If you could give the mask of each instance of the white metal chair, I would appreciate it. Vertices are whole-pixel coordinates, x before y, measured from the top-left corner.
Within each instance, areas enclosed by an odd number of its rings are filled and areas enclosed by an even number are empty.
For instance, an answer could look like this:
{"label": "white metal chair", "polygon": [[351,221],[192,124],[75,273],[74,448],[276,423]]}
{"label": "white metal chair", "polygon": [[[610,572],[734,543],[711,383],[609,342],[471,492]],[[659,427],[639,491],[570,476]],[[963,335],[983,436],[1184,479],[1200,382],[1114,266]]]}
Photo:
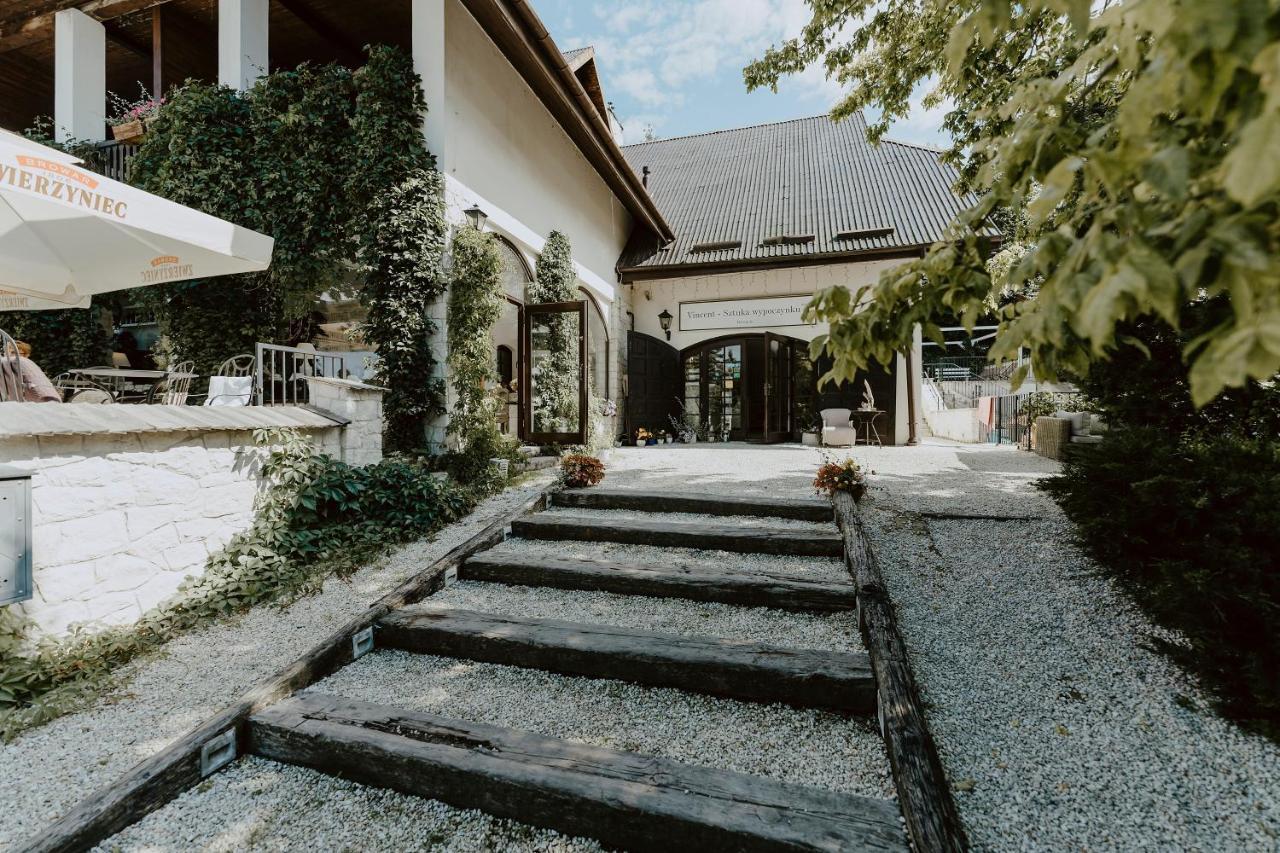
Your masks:
{"label": "white metal chair", "polygon": [[249,406],[252,402],[256,357],[251,354],[242,354],[226,359],[209,379],[208,391],[202,404],[206,406]]}
{"label": "white metal chair", "polygon": [[851,410],[847,408],[831,408],[821,410],[820,414],[822,419],[822,445],[827,446],[851,446],[857,444],[857,431],[851,422]]}
{"label": "white metal chair", "polygon": [[189,360],[169,367],[165,377],[157,387],[152,402],[167,405],[186,405],[194,370],[194,362]]}
{"label": "white metal chair", "polygon": [[54,377],[52,384],[61,394],[64,402],[89,403],[116,403],[116,395],[109,389],[90,380],[69,372],[65,372]]}

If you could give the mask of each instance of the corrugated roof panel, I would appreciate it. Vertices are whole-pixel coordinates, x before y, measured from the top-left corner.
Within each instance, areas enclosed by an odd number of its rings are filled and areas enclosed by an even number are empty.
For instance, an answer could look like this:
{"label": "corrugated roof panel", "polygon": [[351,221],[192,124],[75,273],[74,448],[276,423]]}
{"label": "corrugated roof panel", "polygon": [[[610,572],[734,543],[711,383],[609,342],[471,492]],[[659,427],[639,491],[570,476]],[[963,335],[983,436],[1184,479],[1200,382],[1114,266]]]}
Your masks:
{"label": "corrugated roof panel", "polygon": [[[739,261],[922,246],[940,239],[953,216],[975,200],[952,192],[958,172],[940,161],[940,151],[886,140],[876,147],[867,142],[865,121],[858,115],[836,124],[824,116],[624,146],[624,156],[636,172],[649,167],[648,190],[677,236],[666,248],[638,244],[626,248],[620,266],[627,268]],[[852,241],[835,239],[838,233],[889,228],[893,231]],[[740,240],[741,247],[713,253],[690,251],[696,246]],[[764,244],[769,237],[812,234],[813,241]]]}

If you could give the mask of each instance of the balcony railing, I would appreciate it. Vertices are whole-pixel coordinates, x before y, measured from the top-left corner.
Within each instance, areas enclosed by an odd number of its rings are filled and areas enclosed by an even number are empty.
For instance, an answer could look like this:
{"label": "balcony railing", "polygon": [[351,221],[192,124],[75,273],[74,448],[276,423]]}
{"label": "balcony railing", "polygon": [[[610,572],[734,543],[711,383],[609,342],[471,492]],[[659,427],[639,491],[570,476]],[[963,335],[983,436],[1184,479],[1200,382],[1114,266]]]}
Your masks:
{"label": "balcony railing", "polygon": [[89,167],[108,178],[128,184],[128,168],[129,162],[137,152],[137,146],[113,141],[105,141],[97,144],[97,151],[93,162],[86,162]]}
{"label": "balcony railing", "polygon": [[309,401],[309,387],[307,381],[309,377],[343,378],[347,375],[341,355],[319,353],[314,350],[258,343],[256,349],[255,401],[261,405],[306,405]]}

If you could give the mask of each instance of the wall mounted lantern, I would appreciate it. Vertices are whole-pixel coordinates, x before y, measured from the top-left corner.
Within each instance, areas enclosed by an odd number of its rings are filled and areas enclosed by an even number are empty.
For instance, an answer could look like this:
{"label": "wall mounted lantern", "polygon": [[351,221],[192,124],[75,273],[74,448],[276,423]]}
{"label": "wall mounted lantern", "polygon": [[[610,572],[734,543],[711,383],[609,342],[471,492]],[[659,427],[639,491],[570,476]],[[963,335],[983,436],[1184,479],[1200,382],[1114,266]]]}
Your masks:
{"label": "wall mounted lantern", "polygon": [[658,316],[662,330],[663,330],[668,341],[671,339],[671,327],[673,316],[665,307],[664,309]]}
{"label": "wall mounted lantern", "polygon": [[475,205],[465,210],[464,213],[472,227],[478,230],[482,230],[487,219],[487,215],[482,209]]}

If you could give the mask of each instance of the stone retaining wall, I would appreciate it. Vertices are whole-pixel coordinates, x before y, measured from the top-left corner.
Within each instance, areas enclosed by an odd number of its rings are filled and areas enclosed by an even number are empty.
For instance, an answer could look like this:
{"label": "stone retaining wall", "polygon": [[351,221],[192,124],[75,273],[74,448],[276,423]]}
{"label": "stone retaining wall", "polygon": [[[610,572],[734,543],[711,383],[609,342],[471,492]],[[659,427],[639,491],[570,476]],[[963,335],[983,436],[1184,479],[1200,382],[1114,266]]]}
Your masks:
{"label": "stone retaining wall", "polygon": [[252,429],[288,426],[311,434],[322,451],[353,464],[367,464],[381,459],[380,391],[356,383],[342,383],[353,387],[328,386],[312,403],[325,402],[326,413],[291,407],[210,408],[157,406],[91,406],[0,403],[0,463],[32,471],[32,543],[34,594],[31,600],[15,605],[32,618],[41,633],[60,635],[76,623],[92,627],[130,623],[175,593],[185,577],[202,574],[208,557],[251,523],[264,451],[253,443]]}

